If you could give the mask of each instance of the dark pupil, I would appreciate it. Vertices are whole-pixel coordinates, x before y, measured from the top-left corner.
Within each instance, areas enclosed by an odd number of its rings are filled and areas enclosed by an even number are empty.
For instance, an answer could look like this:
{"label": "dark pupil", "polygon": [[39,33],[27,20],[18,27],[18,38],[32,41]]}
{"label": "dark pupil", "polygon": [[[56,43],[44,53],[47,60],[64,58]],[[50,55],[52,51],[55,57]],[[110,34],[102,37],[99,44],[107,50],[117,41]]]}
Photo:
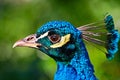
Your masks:
{"label": "dark pupil", "polygon": [[51,41],[54,42],[54,43],[59,41],[60,37],[59,35],[55,34],[54,34],[50,36]]}
{"label": "dark pupil", "polygon": [[51,38],[52,41],[57,41],[58,39],[58,35],[52,35]]}

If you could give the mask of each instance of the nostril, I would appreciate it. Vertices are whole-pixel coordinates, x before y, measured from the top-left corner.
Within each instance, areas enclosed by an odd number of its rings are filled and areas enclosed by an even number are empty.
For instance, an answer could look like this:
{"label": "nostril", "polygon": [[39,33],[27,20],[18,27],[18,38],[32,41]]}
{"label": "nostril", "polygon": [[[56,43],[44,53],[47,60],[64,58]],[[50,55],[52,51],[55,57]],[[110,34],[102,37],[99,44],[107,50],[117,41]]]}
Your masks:
{"label": "nostril", "polygon": [[30,37],[25,40],[29,41],[32,40],[34,37]]}

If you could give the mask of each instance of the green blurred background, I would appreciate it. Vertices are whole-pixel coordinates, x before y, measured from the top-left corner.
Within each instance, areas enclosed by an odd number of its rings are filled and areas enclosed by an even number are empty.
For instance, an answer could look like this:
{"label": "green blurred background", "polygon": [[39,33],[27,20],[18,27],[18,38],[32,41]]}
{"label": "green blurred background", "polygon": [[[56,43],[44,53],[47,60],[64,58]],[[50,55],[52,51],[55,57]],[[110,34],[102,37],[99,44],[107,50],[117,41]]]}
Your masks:
{"label": "green blurred background", "polygon": [[[17,48],[13,49],[12,46],[13,45],[15,41],[28,35],[36,32],[36,31],[39,27],[40,26],[48,21],[55,20],[65,20],[70,22],[76,26],[76,27],[82,25],[96,21],[103,20],[105,15],[107,13],[111,14],[114,18],[116,28],[120,30],[120,0],[0,0],[0,80],[53,80],[53,76],[56,70],[56,65],[55,61],[46,55],[39,51],[34,49],[28,48]],[[108,61],[105,57],[105,56],[101,51],[96,48],[92,49],[94,48],[90,45],[87,45],[89,52],[90,57],[95,69],[95,73],[100,80],[120,80],[120,50],[118,53],[112,61]]]}

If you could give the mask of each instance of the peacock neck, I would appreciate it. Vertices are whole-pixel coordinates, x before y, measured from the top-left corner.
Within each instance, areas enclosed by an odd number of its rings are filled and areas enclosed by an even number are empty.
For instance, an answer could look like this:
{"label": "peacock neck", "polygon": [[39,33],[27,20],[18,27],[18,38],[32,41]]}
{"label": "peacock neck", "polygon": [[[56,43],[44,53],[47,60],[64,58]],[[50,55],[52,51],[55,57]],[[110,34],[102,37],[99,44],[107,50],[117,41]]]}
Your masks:
{"label": "peacock neck", "polygon": [[84,43],[81,43],[77,49],[74,56],[70,61],[71,62],[57,62],[57,71],[55,76],[55,80],[97,80],[95,76],[94,75],[94,70],[92,65],[89,59],[87,51],[84,45]]}

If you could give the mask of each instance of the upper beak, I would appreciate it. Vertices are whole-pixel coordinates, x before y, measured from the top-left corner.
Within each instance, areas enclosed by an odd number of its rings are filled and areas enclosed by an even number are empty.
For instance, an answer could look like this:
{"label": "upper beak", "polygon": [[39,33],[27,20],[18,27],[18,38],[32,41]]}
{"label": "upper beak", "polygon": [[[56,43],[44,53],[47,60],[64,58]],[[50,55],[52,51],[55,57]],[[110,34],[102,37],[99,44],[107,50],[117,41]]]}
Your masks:
{"label": "upper beak", "polygon": [[18,41],[14,43],[13,48],[18,47],[18,46],[21,47],[27,47],[38,48],[38,47],[42,45],[40,44],[35,42],[37,41],[36,34],[31,34],[33,35],[30,35],[24,38],[25,39],[18,40]]}

